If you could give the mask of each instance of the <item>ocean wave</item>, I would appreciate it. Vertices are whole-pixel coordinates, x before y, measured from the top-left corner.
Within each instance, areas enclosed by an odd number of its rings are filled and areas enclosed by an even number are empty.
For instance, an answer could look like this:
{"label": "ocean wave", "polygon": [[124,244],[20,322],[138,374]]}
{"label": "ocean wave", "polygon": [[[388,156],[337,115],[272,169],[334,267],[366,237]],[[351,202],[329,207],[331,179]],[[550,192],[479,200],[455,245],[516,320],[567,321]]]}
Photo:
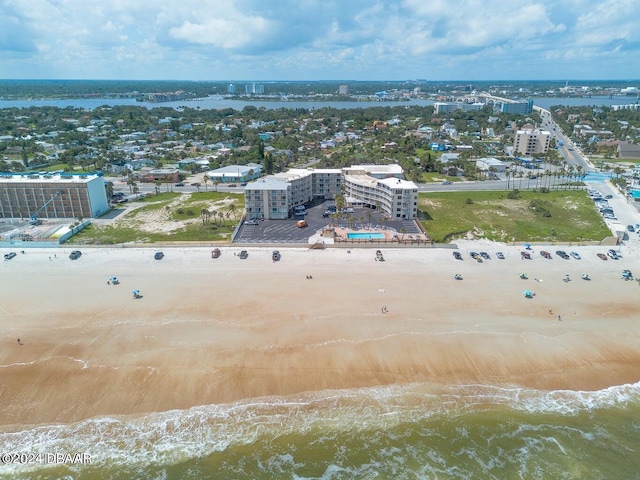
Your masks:
{"label": "ocean wave", "polygon": [[[457,453],[484,471],[492,471],[501,457],[486,458],[477,444],[480,431],[484,448],[518,440],[522,445],[512,454],[524,465],[543,447],[566,457],[568,448],[566,438],[578,439],[588,443],[596,437],[615,435],[582,426],[583,419],[601,411],[613,416],[629,408],[640,409],[640,382],[596,391],[551,391],[483,385],[457,385],[415,384],[314,392],[282,397],[269,397],[134,416],[102,416],[71,424],[5,427],[0,432],[0,442],[5,452],[24,453],[78,452],[91,455],[93,465],[68,465],[70,472],[78,472],[88,468],[132,468],[152,465],[163,468],[220,454],[257,449],[270,453],[256,463],[257,470],[276,475],[278,471],[294,472],[296,478],[356,478],[366,471],[377,471],[383,459],[400,464],[411,459],[410,450],[426,436],[436,443],[452,436],[468,444]],[[303,468],[299,457],[292,456],[293,447],[274,448],[286,438],[297,439],[293,444],[303,443],[305,448],[326,449],[328,445],[356,445],[364,452],[376,452],[377,460],[350,465],[336,461],[347,453],[333,452],[322,475],[306,477],[295,472]],[[421,471],[455,476],[456,466],[442,459],[442,450],[423,449],[418,457],[422,459]],[[59,467],[59,465],[12,465],[0,465],[0,475],[7,477]],[[479,418],[511,419],[499,428],[485,429]]]}

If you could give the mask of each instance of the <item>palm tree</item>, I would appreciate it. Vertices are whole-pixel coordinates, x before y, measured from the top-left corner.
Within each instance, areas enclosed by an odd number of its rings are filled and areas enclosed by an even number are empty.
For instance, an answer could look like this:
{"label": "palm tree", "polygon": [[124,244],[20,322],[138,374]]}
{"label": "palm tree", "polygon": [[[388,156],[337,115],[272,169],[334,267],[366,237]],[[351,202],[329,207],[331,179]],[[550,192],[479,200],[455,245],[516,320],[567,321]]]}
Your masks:
{"label": "palm tree", "polygon": [[202,209],[201,212],[201,216],[203,224],[207,223],[208,219],[209,221],[210,212],[206,209]]}
{"label": "palm tree", "polygon": [[208,183],[210,179],[210,178],[206,173],[203,177],[203,181],[205,185],[205,190],[208,191]]}
{"label": "palm tree", "polygon": [[155,180],[154,182],[156,195],[160,193],[160,189],[162,182],[160,180]]}
{"label": "palm tree", "polygon": [[217,179],[213,181],[214,188],[217,193],[217,187],[220,182]]}
{"label": "palm tree", "polygon": [[200,183],[195,183],[194,187],[195,185],[197,189],[197,192],[200,193],[200,189],[201,185]]}
{"label": "palm tree", "polygon": [[237,207],[235,203],[236,202],[234,202],[229,205],[229,210],[232,214],[235,222],[237,219]]}

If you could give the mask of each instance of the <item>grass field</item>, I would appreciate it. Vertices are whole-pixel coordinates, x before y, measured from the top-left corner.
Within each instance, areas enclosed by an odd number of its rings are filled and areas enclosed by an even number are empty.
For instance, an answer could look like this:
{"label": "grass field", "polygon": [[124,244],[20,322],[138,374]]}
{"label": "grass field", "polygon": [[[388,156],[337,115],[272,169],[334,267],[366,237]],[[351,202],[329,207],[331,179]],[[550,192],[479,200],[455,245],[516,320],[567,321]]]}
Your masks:
{"label": "grass field", "polygon": [[[156,242],[195,241],[229,241],[237,222],[244,210],[244,195],[225,192],[177,193],[167,192],[135,202],[127,207],[131,210],[108,225],[92,224],[70,240],[69,244],[117,244],[131,242],[151,243]],[[202,210],[210,212],[209,216]]]}
{"label": "grass field", "polygon": [[419,209],[423,217],[422,224],[435,242],[447,242],[471,233],[475,236],[503,242],[526,241],[576,241],[601,240],[611,234],[589,198],[584,191],[519,192],[517,199],[508,198],[508,192],[492,192],[469,192],[423,193],[419,195]]}

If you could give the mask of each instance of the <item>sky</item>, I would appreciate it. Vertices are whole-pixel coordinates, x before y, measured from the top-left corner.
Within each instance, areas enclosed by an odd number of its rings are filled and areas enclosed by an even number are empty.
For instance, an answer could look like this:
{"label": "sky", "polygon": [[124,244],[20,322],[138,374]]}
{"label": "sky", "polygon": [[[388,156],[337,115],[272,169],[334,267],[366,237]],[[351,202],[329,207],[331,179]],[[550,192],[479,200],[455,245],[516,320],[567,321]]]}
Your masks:
{"label": "sky", "polygon": [[234,0],[0,0],[0,79],[235,80],[462,80],[627,80],[640,78],[640,0]]}

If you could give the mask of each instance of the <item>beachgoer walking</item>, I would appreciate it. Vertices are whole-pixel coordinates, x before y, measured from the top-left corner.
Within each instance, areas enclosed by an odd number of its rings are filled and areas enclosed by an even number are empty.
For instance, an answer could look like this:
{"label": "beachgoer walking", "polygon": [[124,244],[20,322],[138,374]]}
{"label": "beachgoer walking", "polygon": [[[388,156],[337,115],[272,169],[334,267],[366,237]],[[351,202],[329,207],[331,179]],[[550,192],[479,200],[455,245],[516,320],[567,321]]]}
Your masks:
{"label": "beachgoer walking", "polygon": [[558,315],[558,321],[561,321],[561,315]]}
{"label": "beachgoer walking", "polygon": [[17,340],[17,342],[19,345],[23,345],[23,343],[19,337]]}

